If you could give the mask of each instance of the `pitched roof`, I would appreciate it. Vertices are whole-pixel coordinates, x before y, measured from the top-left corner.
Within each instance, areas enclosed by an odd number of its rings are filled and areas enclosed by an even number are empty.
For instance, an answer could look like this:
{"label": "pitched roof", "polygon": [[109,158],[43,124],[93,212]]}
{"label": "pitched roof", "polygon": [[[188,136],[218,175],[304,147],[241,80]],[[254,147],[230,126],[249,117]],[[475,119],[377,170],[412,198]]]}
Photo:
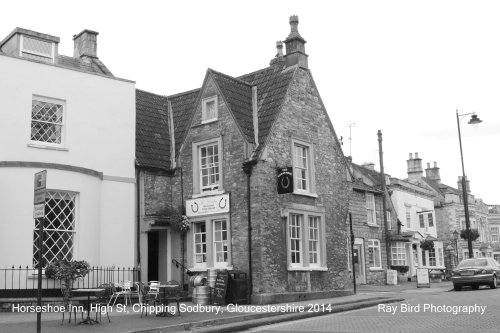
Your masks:
{"label": "pitched roof", "polygon": [[251,86],[257,86],[258,121],[259,131],[259,146],[257,150],[257,155],[261,152],[266,143],[267,137],[280,111],[290,84],[298,67],[294,66],[286,68],[278,64],[238,77],[239,79],[249,83]]}
{"label": "pitched roof", "polygon": [[232,112],[236,120],[237,125],[248,142],[255,143],[254,134],[252,100],[252,86],[248,83],[236,78],[231,77],[225,74],[209,69],[212,77],[219,88],[229,108]]}
{"label": "pitched roof", "polygon": [[[353,173],[355,178],[353,184],[353,188],[356,189],[376,193],[384,193],[380,188],[380,178],[379,173],[374,174],[375,170],[370,170],[354,163],[351,163],[353,169]],[[358,178],[357,175],[361,175],[363,177]],[[368,183],[366,180],[364,179],[368,179]]]}
{"label": "pitched roof", "polygon": [[441,195],[445,196],[445,193],[453,193],[459,195],[462,193],[457,189],[445,184],[439,183],[426,177],[422,177],[422,180],[430,187],[435,191]]}
{"label": "pitched roof", "polygon": [[57,58],[56,66],[79,70],[82,71],[95,74],[99,74],[114,77],[114,76],[104,64],[97,58],[93,58],[87,57],[88,61],[78,58],[61,55],[60,54]]}
{"label": "pitched roof", "polygon": [[136,166],[149,167],[167,170],[170,168],[170,139],[169,135],[166,103],[167,101],[166,97],[136,89]]}
{"label": "pitched roof", "polygon": [[196,106],[196,101],[198,100],[201,89],[195,89],[189,91],[178,94],[172,95],[167,97],[171,103],[172,107],[174,126],[175,150],[176,154],[178,153],[183,142],[184,137],[187,133],[187,129],[192,113],[194,113]]}
{"label": "pitched roof", "polygon": [[[258,120],[259,126],[259,146],[257,154],[261,152],[264,146],[268,135],[280,111],[297,66],[287,68],[279,64],[235,78],[211,69],[207,72],[212,76],[220,91],[245,139],[249,142],[254,143],[254,137],[252,103],[252,85],[257,87]],[[202,87],[190,91],[168,96],[163,96],[138,90],[136,96],[137,111],[136,162],[138,166],[166,169],[170,167],[170,155],[169,148],[170,142],[168,130],[167,102],[171,102],[173,113],[176,155],[178,153],[188,131],[188,127],[199,101]]]}

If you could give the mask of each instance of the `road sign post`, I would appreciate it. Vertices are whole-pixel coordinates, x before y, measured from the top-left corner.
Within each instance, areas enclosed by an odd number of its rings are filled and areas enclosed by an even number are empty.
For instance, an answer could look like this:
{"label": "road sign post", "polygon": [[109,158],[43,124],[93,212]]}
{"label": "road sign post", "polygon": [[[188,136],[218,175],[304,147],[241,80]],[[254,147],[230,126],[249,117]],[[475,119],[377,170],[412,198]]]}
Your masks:
{"label": "road sign post", "polygon": [[[38,242],[38,283],[37,304],[40,310],[41,305],[42,295],[42,278],[43,256],[43,232],[45,217],[45,210],[46,188],[47,171],[43,169],[43,171],[36,173],[34,177],[34,205],[33,216],[38,222],[39,228],[38,233],[39,237]],[[41,333],[41,313],[39,310],[37,313],[37,333]]]}

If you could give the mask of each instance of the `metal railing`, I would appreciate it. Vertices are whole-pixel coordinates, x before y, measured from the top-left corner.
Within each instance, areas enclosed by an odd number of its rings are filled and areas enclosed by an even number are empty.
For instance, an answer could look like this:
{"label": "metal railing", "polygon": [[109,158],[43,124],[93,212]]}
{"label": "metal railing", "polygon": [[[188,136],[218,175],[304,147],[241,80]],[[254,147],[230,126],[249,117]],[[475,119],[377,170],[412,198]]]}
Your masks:
{"label": "metal railing", "polygon": [[[9,268],[0,268],[0,298],[25,297],[32,297],[36,296],[38,285],[38,269],[34,268],[20,266],[16,267],[14,265]],[[140,281],[140,270],[136,268],[93,266],[85,277],[74,280],[73,288],[95,288],[102,284],[117,283],[121,281],[128,280],[133,282]],[[60,285],[58,280],[46,278],[43,274],[42,288],[44,296],[60,296]]]}

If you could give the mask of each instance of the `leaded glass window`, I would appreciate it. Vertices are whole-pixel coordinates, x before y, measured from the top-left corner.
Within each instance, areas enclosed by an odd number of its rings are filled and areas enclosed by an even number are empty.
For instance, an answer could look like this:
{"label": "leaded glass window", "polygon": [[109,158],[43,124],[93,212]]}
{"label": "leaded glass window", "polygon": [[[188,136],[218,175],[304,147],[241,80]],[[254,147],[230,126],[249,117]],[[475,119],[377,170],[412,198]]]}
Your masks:
{"label": "leaded glass window", "polygon": [[[45,221],[44,226],[43,249],[42,253],[43,257],[43,267],[56,260],[64,259],[69,260],[73,260],[73,255],[75,228],[76,212],[75,202],[76,194],[71,192],[55,191],[47,191],[47,197],[45,205]],[[33,267],[38,268],[39,234],[39,224],[42,219],[36,219],[33,240]]]}

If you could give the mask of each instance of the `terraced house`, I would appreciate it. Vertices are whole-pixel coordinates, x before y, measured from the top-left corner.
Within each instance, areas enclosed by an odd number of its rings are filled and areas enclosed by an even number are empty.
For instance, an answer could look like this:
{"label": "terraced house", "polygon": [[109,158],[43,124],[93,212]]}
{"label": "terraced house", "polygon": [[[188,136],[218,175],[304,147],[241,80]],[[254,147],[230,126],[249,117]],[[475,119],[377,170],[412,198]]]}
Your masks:
{"label": "terraced house", "polygon": [[[268,66],[237,78],[208,68],[201,88],[170,96],[163,96],[137,90],[137,120],[136,163],[139,182],[139,236],[140,262],[144,279],[156,277],[186,281],[185,271],[205,274],[210,267],[244,272],[247,278],[248,293],[253,303],[265,303],[298,299],[302,297],[322,297],[339,293],[349,293],[351,289],[348,268],[346,222],[351,179],[343,153],[308,66],[308,56],[305,52],[306,40],[298,33],[298,17],[292,16],[290,20],[291,31],[285,41],[277,43],[277,53]],[[184,230],[182,214],[187,216],[189,231]]]}
{"label": "terraced house", "polygon": [[86,30],[74,36],[74,55],[68,56],[59,54],[59,37],[16,27],[0,44],[0,96],[3,102],[1,110],[4,120],[0,124],[0,140],[4,143],[0,160],[0,225],[4,231],[0,236],[0,267],[26,267],[25,276],[18,276],[16,272],[3,272],[2,286],[17,288],[14,281],[26,283],[25,289],[34,286],[30,269],[39,265],[38,220],[33,219],[34,187],[34,174],[46,169],[45,230],[42,267],[56,259],[85,260],[92,265],[134,266],[135,200],[134,146],[135,132],[135,82],[115,77],[97,56],[97,32]]}

